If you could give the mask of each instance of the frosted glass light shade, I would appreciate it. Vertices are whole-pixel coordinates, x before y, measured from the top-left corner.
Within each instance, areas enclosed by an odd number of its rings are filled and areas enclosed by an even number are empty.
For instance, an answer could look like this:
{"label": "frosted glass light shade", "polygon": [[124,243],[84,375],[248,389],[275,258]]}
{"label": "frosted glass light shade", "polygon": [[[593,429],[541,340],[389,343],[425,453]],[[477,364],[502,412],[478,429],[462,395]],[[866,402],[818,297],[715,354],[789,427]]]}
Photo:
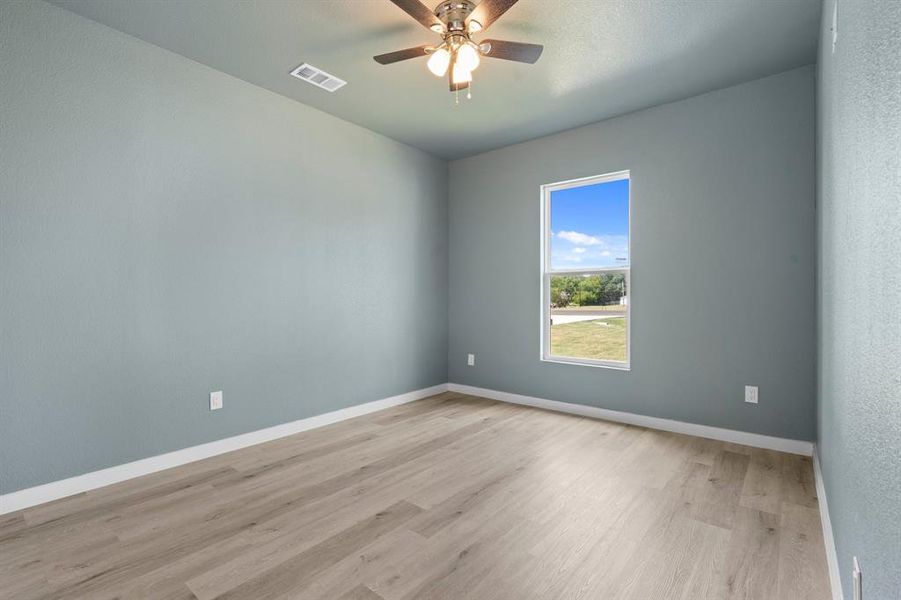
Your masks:
{"label": "frosted glass light shade", "polygon": [[443,77],[447,72],[450,60],[450,54],[445,48],[438,48],[431,56],[427,62],[428,69],[437,77]]}
{"label": "frosted glass light shade", "polygon": [[464,69],[471,72],[475,70],[480,65],[480,54],[476,48],[469,44],[464,44],[457,50],[456,57],[456,64],[458,64]]}

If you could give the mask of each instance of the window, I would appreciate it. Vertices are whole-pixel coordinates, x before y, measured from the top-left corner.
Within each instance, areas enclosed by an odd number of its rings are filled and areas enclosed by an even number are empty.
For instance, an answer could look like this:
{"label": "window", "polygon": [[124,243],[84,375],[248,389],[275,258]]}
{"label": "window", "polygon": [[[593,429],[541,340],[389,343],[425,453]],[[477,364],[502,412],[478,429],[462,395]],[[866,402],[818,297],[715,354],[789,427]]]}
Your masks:
{"label": "window", "polygon": [[630,366],[630,179],[628,171],[542,186],[542,360],[626,369]]}

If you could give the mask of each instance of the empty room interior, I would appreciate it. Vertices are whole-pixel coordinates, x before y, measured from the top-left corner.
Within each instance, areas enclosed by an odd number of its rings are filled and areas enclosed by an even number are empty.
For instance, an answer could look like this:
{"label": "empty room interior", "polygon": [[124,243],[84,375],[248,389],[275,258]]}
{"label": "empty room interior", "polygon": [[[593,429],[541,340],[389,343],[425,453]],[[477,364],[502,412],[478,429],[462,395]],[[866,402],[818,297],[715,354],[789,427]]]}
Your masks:
{"label": "empty room interior", "polygon": [[901,600],[901,0],[0,0],[0,599],[305,600]]}

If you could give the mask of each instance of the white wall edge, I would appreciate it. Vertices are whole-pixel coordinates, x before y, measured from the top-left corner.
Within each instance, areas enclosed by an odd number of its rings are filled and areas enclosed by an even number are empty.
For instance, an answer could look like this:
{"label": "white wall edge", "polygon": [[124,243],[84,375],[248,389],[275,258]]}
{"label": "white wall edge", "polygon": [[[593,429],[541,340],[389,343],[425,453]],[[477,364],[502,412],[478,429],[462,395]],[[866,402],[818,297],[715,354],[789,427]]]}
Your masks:
{"label": "white wall edge", "polygon": [[450,383],[448,387],[449,391],[484,397],[495,400],[606,420],[711,439],[807,456],[813,456],[813,443],[808,441],[788,439],[679,421],[551,400],[460,384]]}
{"label": "white wall edge", "polygon": [[434,386],[314,416],[163,454],[9,493],[0,495],[0,514],[5,514],[69,496],[225,453],[320,427],[432,396],[449,390],[447,383]]}
{"label": "white wall edge", "polygon": [[844,600],[837,555],[825,488],[817,449],[815,446],[813,456],[813,464],[820,516],[824,542],[833,600]]}

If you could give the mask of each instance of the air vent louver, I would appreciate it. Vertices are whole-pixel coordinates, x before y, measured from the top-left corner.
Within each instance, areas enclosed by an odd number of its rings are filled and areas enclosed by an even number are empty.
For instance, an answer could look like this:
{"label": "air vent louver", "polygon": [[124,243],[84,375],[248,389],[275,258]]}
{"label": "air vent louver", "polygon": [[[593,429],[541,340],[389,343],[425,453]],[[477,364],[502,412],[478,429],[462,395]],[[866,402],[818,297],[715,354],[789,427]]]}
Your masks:
{"label": "air vent louver", "polygon": [[333,92],[346,84],[345,81],[306,63],[304,63],[291,71],[291,75],[297,78],[317,86],[329,92]]}
{"label": "air vent louver", "polygon": [[332,92],[338,89],[343,86],[346,82],[339,80],[335,78],[331,78],[321,84],[321,86],[328,91]]}

